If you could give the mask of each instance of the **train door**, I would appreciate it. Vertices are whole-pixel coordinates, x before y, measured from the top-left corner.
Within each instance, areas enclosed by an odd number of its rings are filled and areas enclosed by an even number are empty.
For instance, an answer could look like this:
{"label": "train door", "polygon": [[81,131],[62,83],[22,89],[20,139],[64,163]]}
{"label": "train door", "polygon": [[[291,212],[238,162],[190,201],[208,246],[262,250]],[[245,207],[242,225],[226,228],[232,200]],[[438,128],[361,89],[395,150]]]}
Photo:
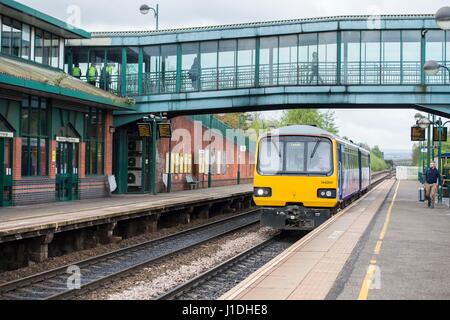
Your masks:
{"label": "train door", "polygon": [[362,170],[362,154],[360,150],[358,150],[358,157],[359,179],[359,189],[361,192],[362,188],[363,173]]}
{"label": "train door", "polygon": [[341,144],[337,144],[338,162],[338,195],[339,195],[338,199],[341,200],[343,199],[343,166],[342,161],[343,163],[342,154],[342,146]]}

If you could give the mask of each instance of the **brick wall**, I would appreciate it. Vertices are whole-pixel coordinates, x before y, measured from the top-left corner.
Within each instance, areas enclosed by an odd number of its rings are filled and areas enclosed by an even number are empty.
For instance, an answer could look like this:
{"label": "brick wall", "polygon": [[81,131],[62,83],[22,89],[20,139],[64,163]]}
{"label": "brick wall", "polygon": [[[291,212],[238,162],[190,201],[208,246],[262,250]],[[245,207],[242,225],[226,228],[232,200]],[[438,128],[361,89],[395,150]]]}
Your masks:
{"label": "brick wall", "polygon": [[49,178],[55,179],[56,175],[56,144],[57,144],[55,140],[50,140],[49,143],[49,154],[48,159],[50,159],[49,164]]}
{"label": "brick wall", "polygon": [[[212,174],[212,186],[224,186],[237,184],[237,176],[238,168],[237,161],[238,153],[240,153],[240,171],[241,183],[251,183],[253,178],[253,164],[248,163],[254,155],[248,152],[239,152],[239,146],[215,132],[212,136],[219,145],[223,145],[223,149],[228,150],[227,159],[234,159],[235,161],[226,165],[226,174]],[[172,127],[172,131],[179,129],[185,129],[178,135],[174,135],[172,139],[172,152],[181,152],[192,153],[195,160],[199,149],[207,149],[209,145],[209,139],[208,128],[196,125],[189,117],[180,116],[171,119]],[[169,139],[159,139],[157,147],[157,192],[165,192],[166,187],[163,182],[162,177],[164,171],[166,159],[165,156],[169,149]],[[189,189],[186,179],[186,174],[172,174],[172,191],[177,191]],[[198,165],[194,164],[192,176],[194,180],[200,181],[199,187],[203,188],[207,188],[208,184],[208,174],[203,174],[198,172]],[[194,141],[194,136],[198,137],[202,137],[203,141]],[[194,130],[199,131],[194,134]]]}
{"label": "brick wall", "polygon": [[78,175],[79,179],[81,179],[85,178],[86,170],[85,155],[86,157],[86,144],[85,142],[81,142],[79,145],[79,158]]}
{"label": "brick wall", "polygon": [[22,180],[13,180],[12,195],[13,204],[18,206],[22,205],[37,204],[42,203],[51,202],[55,201],[55,179],[47,177],[22,177]]}
{"label": "brick wall", "polygon": [[21,178],[21,162],[22,156],[21,158],[22,139],[19,137],[15,137],[17,138],[13,138],[13,167],[12,165],[13,174],[12,179],[15,180],[20,180]]}
{"label": "brick wall", "polygon": [[79,199],[88,199],[104,197],[110,196],[106,189],[105,185],[106,177],[102,175],[98,176],[88,176],[79,179]]}
{"label": "brick wall", "polygon": [[113,150],[113,134],[110,133],[110,127],[112,127],[113,123],[113,116],[112,111],[108,111],[106,114],[105,123],[105,132],[104,153],[105,157],[104,158],[104,174],[107,175],[111,175],[112,173],[112,168],[113,158],[112,154]]}

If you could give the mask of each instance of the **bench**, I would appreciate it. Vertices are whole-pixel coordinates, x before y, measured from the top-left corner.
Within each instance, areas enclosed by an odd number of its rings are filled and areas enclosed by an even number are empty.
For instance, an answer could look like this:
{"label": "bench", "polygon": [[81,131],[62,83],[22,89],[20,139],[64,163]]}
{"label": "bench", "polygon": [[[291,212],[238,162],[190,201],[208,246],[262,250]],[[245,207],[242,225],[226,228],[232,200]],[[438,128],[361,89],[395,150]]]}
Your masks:
{"label": "bench", "polygon": [[195,188],[199,189],[198,188],[199,181],[197,181],[193,180],[193,179],[192,175],[188,174],[190,175],[186,175],[186,181],[189,186],[190,190],[197,189]]}

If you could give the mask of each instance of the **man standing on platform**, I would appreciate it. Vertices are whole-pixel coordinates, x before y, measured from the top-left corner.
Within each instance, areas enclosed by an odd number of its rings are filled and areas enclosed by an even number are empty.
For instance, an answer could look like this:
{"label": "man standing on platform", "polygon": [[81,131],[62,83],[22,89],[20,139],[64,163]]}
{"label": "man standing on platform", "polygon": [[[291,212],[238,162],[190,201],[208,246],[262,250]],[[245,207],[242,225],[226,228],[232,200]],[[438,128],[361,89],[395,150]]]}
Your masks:
{"label": "man standing on platform", "polygon": [[426,197],[428,200],[428,207],[434,208],[435,199],[438,185],[438,183],[440,176],[439,170],[436,168],[436,164],[433,160],[430,164],[430,168],[425,172],[425,187]]}

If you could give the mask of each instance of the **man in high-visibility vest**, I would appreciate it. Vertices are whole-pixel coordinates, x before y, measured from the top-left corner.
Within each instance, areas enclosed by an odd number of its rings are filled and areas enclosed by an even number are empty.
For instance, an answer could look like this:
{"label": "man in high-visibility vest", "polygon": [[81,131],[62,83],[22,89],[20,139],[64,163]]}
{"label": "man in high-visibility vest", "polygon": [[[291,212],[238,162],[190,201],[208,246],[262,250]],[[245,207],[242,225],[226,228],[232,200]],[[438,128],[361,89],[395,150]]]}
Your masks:
{"label": "man in high-visibility vest", "polygon": [[113,66],[109,64],[107,64],[106,67],[106,74],[107,90],[109,91],[112,80],[113,68]]}
{"label": "man in high-visibility vest", "polygon": [[89,84],[96,86],[96,81],[98,76],[98,72],[96,66],[95,68],[94,64],[91,64],[89,68],[88,67],[87,75],[87,79]]}
{"label": "man in high-visibility vest", "polygon": [[82,72],[79,66],[79,63],[75,63],[75,65],[72,69],[71,75],[76,78],[80,79],[82,75]]}

